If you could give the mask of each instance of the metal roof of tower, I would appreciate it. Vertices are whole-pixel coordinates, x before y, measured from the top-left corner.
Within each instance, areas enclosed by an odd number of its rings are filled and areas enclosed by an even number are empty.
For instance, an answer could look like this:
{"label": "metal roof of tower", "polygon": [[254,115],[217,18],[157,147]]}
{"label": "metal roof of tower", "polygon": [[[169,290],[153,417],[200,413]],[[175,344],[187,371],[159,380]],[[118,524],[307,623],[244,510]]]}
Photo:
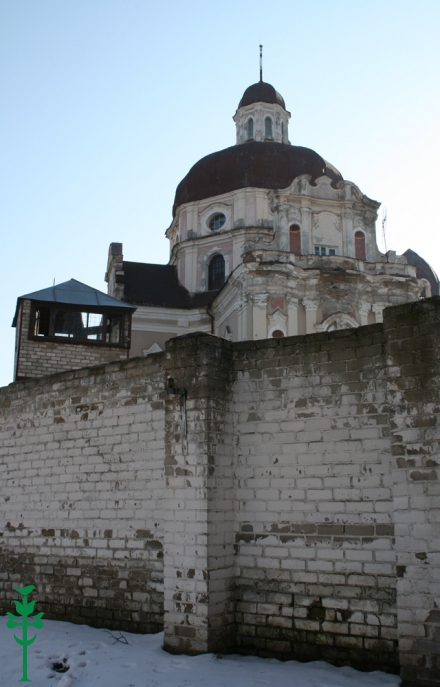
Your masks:
{"label": "metal roof of tower", "polygon": [[127,311],[135,310],[136,307],[121,301],[74,279],[37,291],[22,296],[17,299],[17,307],[12,326],[16,326],[18,309],[21,301],[25,299],[34,301],[91,307],[96,308],[116,308]]}

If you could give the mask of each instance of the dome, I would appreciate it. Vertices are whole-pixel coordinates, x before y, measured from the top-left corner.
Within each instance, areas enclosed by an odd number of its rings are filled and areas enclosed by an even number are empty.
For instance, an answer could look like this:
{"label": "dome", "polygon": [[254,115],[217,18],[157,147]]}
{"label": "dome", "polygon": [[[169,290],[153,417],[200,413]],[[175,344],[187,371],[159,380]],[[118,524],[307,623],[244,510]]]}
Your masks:
{"label": "dome", "polygon": [[425,279],[431,284],[431,296],[439,295],[439,283],[437,275],[428,263],[414,251],[409,249],[403,253],[408,263],[416,268],[416,274],[418,279]]}
{"label": "dome", "polygon": [[286,109],[284,100],[271,84],[261,81],[252,85],[246,89],[242,97],[238,106],[238,109],[245,106],[255,103],[260,102],[277,104]]}
{"label": "dome", "polygon": [[177,187],[173,208],[173,217],[177,208],[183,204],[212,197],[243,188],[251,187],[274,190],[287,188],[295,178],[303,174],[310,175],[312,184],[319,177],[324,175],[330,178],[333,186],[344,179],[341,174],[314,151],[308,148],[279,143],[256,142],[254,141],[227,148],[204,157],[195,164]]}

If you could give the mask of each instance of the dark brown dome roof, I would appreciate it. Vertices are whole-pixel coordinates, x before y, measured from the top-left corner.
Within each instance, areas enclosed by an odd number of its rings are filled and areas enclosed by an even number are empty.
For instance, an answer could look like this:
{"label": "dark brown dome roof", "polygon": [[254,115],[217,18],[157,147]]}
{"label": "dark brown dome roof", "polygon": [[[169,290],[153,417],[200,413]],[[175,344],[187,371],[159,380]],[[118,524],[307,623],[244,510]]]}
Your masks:
{"label": "dark brown dome roof", "polygon": [[425,279],[430,283],[432,296],[439,295],[439,282],[436,274],[429,264],[420,256],[414,251],[409,249],[402,254],[406,257],[408,264],[416,267],[416,274],[418,279]]}
{"label": "dark brown dome roof", "polygon": [[271,84],[260,81],[252,85],[246,89],[240,102],[238,108],[258,102],[274,103],[279,105],[286,109],[284,100]]}
{"label": "dark brown dome roof", "polygon": [[250,142],[233,146],[206,156],[197,162],[177,187],[173,208],[173,217],[177,208],[182,204],[216,196],[242,188],[252,187],[267,189],[283,189],[289,186],[296,177],[303,174],[310,175],[312,184],[319,177],[325,175],[331,179],[333,187],[343,179],[340,173],[313,150],[307,148],[272,142]]}

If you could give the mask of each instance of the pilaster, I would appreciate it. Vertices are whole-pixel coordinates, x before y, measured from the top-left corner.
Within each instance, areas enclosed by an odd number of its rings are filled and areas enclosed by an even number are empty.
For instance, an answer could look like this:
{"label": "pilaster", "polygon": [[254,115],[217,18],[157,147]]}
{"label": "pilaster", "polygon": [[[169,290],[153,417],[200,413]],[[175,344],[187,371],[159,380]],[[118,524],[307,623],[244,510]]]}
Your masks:
{"label": "pilaster", "polygon": [[426,300],[386,309],[384,319],[384,327],[388,368],[388,403],[390,414],[395,538],[399,654],[403,687],[429,687],[440,684],[440,452],[440,414],[439,397],[440,375],[440,296]]}
{"label": "pilaster", "polygon": [[306,333],[308,334],[316,332],[315,327],[317,319],[317,312],[319,305],[318,301],[304,298],[302,302],[305,308],[306,312]]}
{"label": "pilaster", "polygon": [[167,341],[165,366],[167,378],[167,393],[165,423],[165,463],[166,483],[163,509],[165,538],[164,543],[164,648],[170,652],[194,654],[227,650],[234,643],[233,568],[233,529],[234,511],[233,500],[234,458],[229,400],[231,343],[223,339],[198,333]]}
{"label": "pilaster", "polygon": [[301,206],[301,254],[307,254],[312,252],[311,247],[311,208],[307,206]]}
{"label": "pilaster", "polygon": [[353,234],[353,211],[351,206],[347,206],[343,211],[342,220],[342,234],[343,254],[350,257],[354,257],[355,255],[354,243]]}
{"label": "pilaster", "polygon": [[263,339],[267,337],[267,310],[268,294],[256,294],[251,297],[252,305],[252,317],[253,339]]}
{"label": "pilaster", "polygon": [[298,299],[292,296],[287,296],[288,312],[288,320],[287,324],[288,330],[288,336],[298,336]]}
{"label": "pilaster", "polygon": [[371,309],[371,307],[370,303],[362,302],[361,302],[359,306],[359,310],[360,324],[362,326],[364,326],[368,325],[368,315]]}
{"label": "pilaster", "polygon": [[248,322],[247,318],[248,314],[247,301],[244,297],[240,297],[236,304],[238,323],[238,340],[243,341],[252,338],[248,333]]}
{"label": "pilaster", "polygon": [[375,315],[375,319],[377,323],[382,323],[383,321],[383,311],[387,306],[387,304],[381,303],[377,303],[372,305],[372,310]]}

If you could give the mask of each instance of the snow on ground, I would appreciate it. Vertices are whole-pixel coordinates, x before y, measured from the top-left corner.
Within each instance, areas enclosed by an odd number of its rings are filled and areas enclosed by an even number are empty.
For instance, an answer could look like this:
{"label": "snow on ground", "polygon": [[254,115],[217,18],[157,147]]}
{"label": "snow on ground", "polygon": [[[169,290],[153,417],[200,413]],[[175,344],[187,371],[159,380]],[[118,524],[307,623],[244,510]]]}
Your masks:
{"label": "snow on ground", "polygon": [[[29,648],[29,666],[28,675],[34,687],[263,687],[267,685],[274,687],[398,687],[401,678],[378,671],[363,673],[347,667],[337,668],[323,662],[300,663],[295,661],[281,662],[277,660],[231,655],[222,657],[211,654],[194,657],[170,655],[162,649],[163,633],[152,635],[142,635],[122,632],[128,643],[115,642],[108,631],[56,621],[45,620],[43,629],[37,630],[37,639]],[[0,687],[11,687],[19,682],[22,676],[21,648],[14,640],[14,631],[21,639],[21,629],[10,630],[6,626],[7,617],[2,616],[0,620]],[[62,673],[51,669],[54,664],[60,669],[69,669]],[[119,636],[119,632],[112,632],[115,636]]]}

